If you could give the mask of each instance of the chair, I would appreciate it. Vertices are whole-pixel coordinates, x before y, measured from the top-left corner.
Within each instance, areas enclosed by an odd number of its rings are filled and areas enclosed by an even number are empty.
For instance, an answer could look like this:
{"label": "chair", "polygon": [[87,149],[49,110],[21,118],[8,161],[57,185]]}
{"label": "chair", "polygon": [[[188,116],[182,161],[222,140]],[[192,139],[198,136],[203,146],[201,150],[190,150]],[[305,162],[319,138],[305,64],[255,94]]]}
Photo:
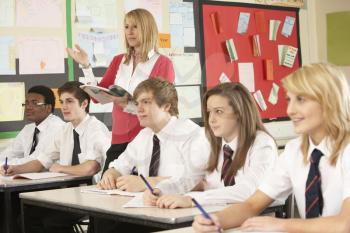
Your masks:
{"label": "chair", "polygon": [[268,214],[271,213],[275,213],[275,216],[279,218],[290,218],[294,216],[294,195],[291,194],[286,200],[284,205],[282,205],[272,206],[265,209],[261,214],[262,215]]}

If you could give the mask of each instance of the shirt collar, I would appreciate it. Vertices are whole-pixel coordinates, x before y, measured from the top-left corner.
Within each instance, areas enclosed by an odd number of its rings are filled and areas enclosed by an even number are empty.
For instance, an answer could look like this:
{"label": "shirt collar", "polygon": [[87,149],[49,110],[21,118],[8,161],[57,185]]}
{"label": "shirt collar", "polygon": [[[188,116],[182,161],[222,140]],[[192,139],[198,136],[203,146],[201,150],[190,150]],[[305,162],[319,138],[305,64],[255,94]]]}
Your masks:
{"label": "shirt collar", "polygon": [[155,55],[155,53],[154,49],[152,49],[148,52],[147,57],[149,60],[151,57]]}
{"label": "shirt collar", "polygon": [[327,157],[331,156],[330,155],[330,146],[328,145],[332,145],[329,138],[327,137],[323,138],[321,142],[317,145],[315,145],[310,137],[309,138],[309,143],[308,156],[308,160],[311,155],[311,154],[314,149],[318,149],[320,151]]}
{"label": "shirt collar", "polygon": [[79,135],[82,135],[86,129],[88,125],[88,122],[91,116],[88,114],[87,114],[80,124],[75,128],[74,128],[72,124],[72,126]]}
{"label": "shirt collar", "polygon": [[52,119],[53,114],[51,114],[47,116],[40,124],[35,127],[38,128],[41,133],[43,131],[48,127],[49,123],[51,117]]}
{"label": "shirt collar", "polygon": [[169,135],[172,135],[173,129],[172,125],[173,125],[177,118],[173,116],[172,116],[165,126],[157,133],[155,135],[159,138],[160,142],[162,139],[165,139],[169,137]]}
{"label": "shirt collar", "polygon": [[223,149],[223,147],[225,144],[229,145],[231,149],[235,152],[237,147],[238,137],[237,135],[231,142],[227,142],[223,139],[225,138],[222,138],[222,144],[221,149]]}

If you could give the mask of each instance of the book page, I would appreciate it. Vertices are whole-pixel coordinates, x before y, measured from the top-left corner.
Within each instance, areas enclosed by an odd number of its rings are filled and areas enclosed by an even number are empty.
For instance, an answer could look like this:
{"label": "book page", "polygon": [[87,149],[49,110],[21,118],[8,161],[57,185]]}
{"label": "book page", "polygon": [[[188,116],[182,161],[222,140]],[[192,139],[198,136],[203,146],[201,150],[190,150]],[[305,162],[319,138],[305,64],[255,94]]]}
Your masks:
{"label": "book page", "polygon": [[103,194],[101,195],[115,195],[128,196],[133,197],[138,196],[136,195],[143,192],[128,192],[117,189],[109,190],[104,190],[96,187],[92,187],[90,188],[85,188],[81,189],[81,192],[84,193]]}

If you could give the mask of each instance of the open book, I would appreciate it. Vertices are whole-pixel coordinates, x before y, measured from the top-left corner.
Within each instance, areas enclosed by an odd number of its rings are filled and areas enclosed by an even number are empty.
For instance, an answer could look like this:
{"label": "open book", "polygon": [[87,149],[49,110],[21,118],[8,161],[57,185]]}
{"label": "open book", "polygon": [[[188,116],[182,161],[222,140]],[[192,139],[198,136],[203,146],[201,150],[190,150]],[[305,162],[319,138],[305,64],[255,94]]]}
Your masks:
{"label": "open book", "polygon": [[27,173],[19,174],[12,176],[11,176],[6,177],[6,179],[28,179],[32,180],[43,179],[57,177],[67,176],[68,174],[52,172],[40,172],[36,173]]}
{"label": "open book", "polygon": [[113,85],[108,88],[101,87],[93,85],[89,85],[88,84],[84,85],[81,85],[80,88],[81,88],[93,98],[97,100],[99,103],[103,104],[107,103],[112,102],[111,99],[101,93],[106,93],[113,96],[122,97],[126,94],[128,94],[130,100],[132,99],[132,95],[127,91],[125,89],[118,85]]}
{"label": "open book", "polygon": [[[140,192],[128,192],[117,189],[107,190],[103,190],[96,187],[91,187],[93,188],[82,188],[81,191],[83,193],[92,193],[96,194],[111,195],[115,195],[128,196],[133,197],[140,193]],[[142,194],[142,191],[141,193]]]}

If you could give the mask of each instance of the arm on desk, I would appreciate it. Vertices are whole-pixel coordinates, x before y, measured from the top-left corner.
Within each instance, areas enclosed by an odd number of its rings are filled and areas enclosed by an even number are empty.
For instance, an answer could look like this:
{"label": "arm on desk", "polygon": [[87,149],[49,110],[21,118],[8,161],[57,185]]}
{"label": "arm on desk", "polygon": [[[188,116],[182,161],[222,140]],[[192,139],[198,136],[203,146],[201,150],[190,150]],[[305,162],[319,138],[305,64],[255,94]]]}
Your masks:
{"label": "arm on desk", "polygon": [[349,232],[350,228],[349,215],[350,217],[350,198],[348,198],[343,201],[342,208],[339,214],[334,216],[314,218],[312,219],[280,219],[269,217],[256,217],[249,219],[242,224],[241,229],[249,231],[276,231],[296,233],[314,233],[323,232],[327,233],[334,232]]}
{"label": "arm on desk", "polygon": [[38,160],[34,160],[32,161],[31,161],[21,165],[12,165],[8,167],[6,174],[4,169],[2,165],[0,168],[0,171],[1,175],[5,175],[10,176],[18,174],[34,172],[41,172],[44,168],[44,167]]}
{"label": "arm on desk", "polygon": [[80,164],[72,166],[68,165],[60,165],[59,163],[55,163],[51,166],[49,170],[52,172],[57,172],[64,173],[72,175],[83,176],[92,176],[94,175],[101,169],[99,164],[97,161],[93,160],[88,160]]}

